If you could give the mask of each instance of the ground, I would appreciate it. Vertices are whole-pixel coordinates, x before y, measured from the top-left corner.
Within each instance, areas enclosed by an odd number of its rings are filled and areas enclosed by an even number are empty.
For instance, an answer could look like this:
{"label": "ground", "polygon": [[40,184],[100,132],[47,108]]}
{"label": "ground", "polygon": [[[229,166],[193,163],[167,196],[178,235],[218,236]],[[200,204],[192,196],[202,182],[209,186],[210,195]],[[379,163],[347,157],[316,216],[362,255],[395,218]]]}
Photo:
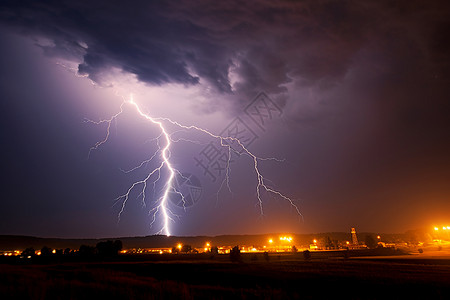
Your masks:
{"label": "ground", "polygon": [[0,293],[2,299],[197,299],[313,299],[336,298],[361,299],[450,299],[450,260],[448,256],[430,253],[411,255],[347,258],[331,256],[312,256],[310,260],[305,260],[302,253],[287,255],[270,254],[268,258],[261,254],[243,254],[241,262],[231,262],[228,255],[220,255],[213,258],[206,255],[161,255],[131,256],[100,261],[78,261],[0,264]]}

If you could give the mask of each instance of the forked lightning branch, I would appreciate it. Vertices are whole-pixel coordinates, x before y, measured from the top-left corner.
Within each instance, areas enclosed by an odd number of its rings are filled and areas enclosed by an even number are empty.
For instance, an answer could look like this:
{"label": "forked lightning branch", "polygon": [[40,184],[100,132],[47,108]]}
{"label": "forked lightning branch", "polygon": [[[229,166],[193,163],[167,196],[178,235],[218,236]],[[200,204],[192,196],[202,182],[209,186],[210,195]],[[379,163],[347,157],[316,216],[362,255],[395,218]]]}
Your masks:
{"label": "forked lightning branch", "polygon": [[[140,117],[152,124],[160,130],[160,135],[156,137],[158,147],[153,154],[134,168],[126,172],[128,173],[137,170],[151,161],[158,159],[157,167],[148,172],[140,179],[136,181],[121,195],[115,199],[115,204],[120,206],[118,217],[118,223],[130,197],[131,192],[135,190],[138,191],[144,205],[147,203],[147,189],[151,188],[155,190],[155,184],[157,181],[164,180],[164,187],[160,195],[155,198],[149,207],[149,213],[151,216],[151,226],[159,226],[158,234],[171,235],[170,223],[175,221],[176,216],[170,208],[169,195],[173,193],[178,194],[184,206],[185,202],[185,195],[176,188],[175,179],[176,174],[183,177],[182,173],[171,165],[171,148],[174,142],[171,138],[171,134],[166,128],[168,124],[172,125],[180,129],[196,131],[217,142],[225,151],[225,176],[222,182],[221,186],[226,185],[231,193],[230,182],[230,164],[232,154],[245,155],[251,159],[252,163],[249,167],[253,168],[255,177],[256,200],[258,205],[260,214],[264,215],[262,196],[262,191],[273,194],[289,203],[300,217],[302,216],[298,208],[292,199],[285,195],[281,192],[266,185],[266,180],[260,170],[259,165],[262,161],[273,160],[279,161],[275,158],[261,158],[252,153],[239,138],[223,135],[217,135],[205,129],[192,125],[185,125],[165,117],[153,117],[143,112],[138,103],[134,101],[132,95],[129,99],[123,101],[118,112],[107,119],[96,121],[89,120],[87,121],[96,124],[107,124],[106,131],[104,138],[96,143],[90,150],[89,154],[93,151],[104,145],[108,140],[110,135],[111,124],[123,113],[125,104],[131,106]],[[161,173],[164,170],[168,175],[162,178]]]}

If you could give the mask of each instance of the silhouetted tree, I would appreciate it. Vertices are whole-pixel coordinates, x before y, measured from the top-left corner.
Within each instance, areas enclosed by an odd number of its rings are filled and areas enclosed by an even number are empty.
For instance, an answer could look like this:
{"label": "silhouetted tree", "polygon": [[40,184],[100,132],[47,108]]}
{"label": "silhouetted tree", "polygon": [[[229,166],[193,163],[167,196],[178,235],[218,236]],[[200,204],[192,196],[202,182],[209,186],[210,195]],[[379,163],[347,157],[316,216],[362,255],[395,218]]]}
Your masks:
{"label": "silhouetted tree", "polygon": [[234,262],[237,262],[242,260],[242,259],[240,251],[239,246],[235,246],[231,249],[230,254],[230,260]]}
{"label": "silhouetted tree", "polygon": [[293,253],[297,253],[298,252],[298,248],[297,250],[296,246],[292,246],[291,252],[292,250]]}
{"label": "silhouetted tree", "polygon": [[372,235],[366,235],[365,238],[365,243],[368,248],[375,248],[377,247],[377,243],[373,237]]}
{"label": "silhouetted tree", "polygon": [[266,262],[268,262],[270,258],[269,259],[269,255],[267,251],[266,250],[263,254],[263,256]]}
{"label": "silhouetted tree", "polygon": [[218,247],[216,246],[212,246],[210,250],[211,254],[214,255],[218,255],[219,251],[218,253]]}
{"label": "silhouetted tree", "polygon": [[87,257],[92,256],[94,255],[96,251],[95,247],[90,246],[86,245],[81,245],[79,249],[79,255],[83,257]]}
{"label": "silhouetted tree", "polygon": [[333,248],[334,246],[332,241],[330,237],[328,236],[326,236],[325,239],[324,243],[325,245],[325,249],[329,249],[328,250]]}
{"label": "silhouetted tree", "polygon": [[114,241],[108,240],[108,241],[96,243],[98,244],[96,245],[97,253],[101,256],[109,256],[107,257],[119,255],[118,254],[118,253],[122,248],[122,242],[119,240]]}
{"label": "silhouetted tree", "polygon": [[192,251],[192,249],[191,245],[183,245],[181,249],[181,252],[188,253]]}
{"label": "silhouetted tree", "polygon": [[66,248],[64,251],[64,255],[70,255],[71,253],[71,249],[70,248]]}
{"label": "silhouetted tree", "polygon": [[174,254],[178,254],[179,253],[179,249],[176,247],[172,247],[172,249],[171,253]]}
{"label": "silhouetted tree", "polygon": [[41,253],[41,257],[47,257],[51,255],[52,254],[52,250],[49,247],[45,246],[43,248],[42,246]]}
{"label": "silhouetted tree", "polygon": [[21,255],[24,256],[28,257],[29,256],[33,256],[35,255],[35,251],[34,248],[30,247],[28,248],[27,248],[23,251]]}
{"label": "silhouetted tree", "polygon": [[115,240],[114,242],[114,246],[117,251],[118,252],[122,250],[123,246],[122,241],[120,240]]}
{"label": "silhouetted tree", "polygon": [[339,249],[339,242],[336,238],[334,241],[333,239],[333,249]]}

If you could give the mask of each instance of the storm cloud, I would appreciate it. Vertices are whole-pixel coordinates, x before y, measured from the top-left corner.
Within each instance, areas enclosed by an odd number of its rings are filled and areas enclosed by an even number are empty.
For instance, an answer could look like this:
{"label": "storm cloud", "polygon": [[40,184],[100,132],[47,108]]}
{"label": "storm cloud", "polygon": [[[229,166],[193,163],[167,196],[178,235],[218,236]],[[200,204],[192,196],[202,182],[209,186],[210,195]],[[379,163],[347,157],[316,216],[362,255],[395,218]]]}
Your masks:
{"label": "storm cloud", "polygon": [[149,84],[179,83],[189,85],[199,84],[202,79],[221,93],[233,93],[242,97],[249,97],[261,90],[277,94],[287,92],[286,84],[294,82],[298,85],[326,89],[342,82],[350,72],[359,68],[362,61],[377,60],[370,70],[371,74],[401,78],[417,72],[444,80],[449,80],[448,43],[447,34],[449,26],[448,12],[442,8],[442,3],[423,4],[419,1],[379,2],[321,1],[278,2],[262,1],[217,3],[208,1],[134,1],[132,5],[118,1],[3,1],[1,17],[3,24],[14,27],[27,35],[46,38],[49,42],[41,45],[47,55],[62,57],[79,63],[78,72],[102,84],[102,73],[113,67],[136,75],[140,81]]}

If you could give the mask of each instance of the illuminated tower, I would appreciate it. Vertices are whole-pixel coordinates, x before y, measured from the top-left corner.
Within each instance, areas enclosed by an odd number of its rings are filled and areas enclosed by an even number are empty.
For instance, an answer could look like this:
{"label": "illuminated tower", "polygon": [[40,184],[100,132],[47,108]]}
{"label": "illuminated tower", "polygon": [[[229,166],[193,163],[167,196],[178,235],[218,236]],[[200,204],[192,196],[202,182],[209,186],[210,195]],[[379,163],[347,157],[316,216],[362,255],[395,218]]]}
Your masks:
{"label": "illuminated tower", "polygon": [[355,228],[351,228],[352,244],[354,245],[358,245],[357,235],[356,234],[356,230]]}

